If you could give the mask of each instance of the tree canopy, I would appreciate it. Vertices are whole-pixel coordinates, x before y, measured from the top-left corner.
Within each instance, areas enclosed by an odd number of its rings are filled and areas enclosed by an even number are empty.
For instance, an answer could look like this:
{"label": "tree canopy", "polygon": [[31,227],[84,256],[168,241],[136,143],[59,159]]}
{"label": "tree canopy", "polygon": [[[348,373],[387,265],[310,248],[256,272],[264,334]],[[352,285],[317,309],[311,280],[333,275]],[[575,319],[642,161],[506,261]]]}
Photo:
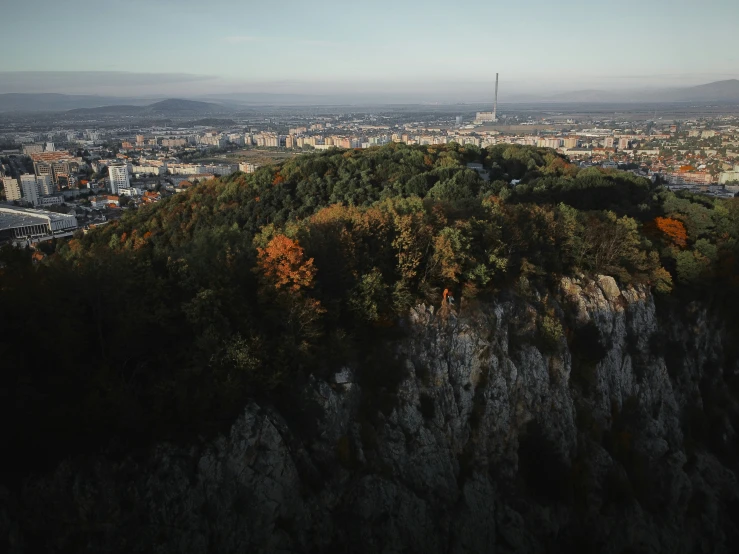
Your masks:
{"label": "tree canopy", "polygon": [[[163,437],[173,439],[183,427],[203,429],[229,421],[239,412],[245,394],[269,395],[359,355],[360,350],[394,326],[410,306],[420,301],[438,304],[446,287],[463,302],[479,301],[502,290],[527,291],[550,288],[560,275],[610,273],[623,283],[643,284],[664,295],[727,295],[731,306],[738,286],[739,203],[674,194],[630,173],[575,166],[552,150],[503,144],[481,150],[472,146],[410,146],[395,144],[365,150],[336,150],[299,156],[278,166],[207,181],[159,203],[126,213],[121,219],[59,244],[42,263],[32,263],[30,253],[6,247],[0,251],[0,353],[4,360],[1,379],[13,402],[3,402],[3,421],[21,422],[8,430],[8,445],[29,444],[28,459],[5,460],[20,467],[49,450],[60,456],[117,440],[140,443]],[[482,163],[491,180],[466,167],[470,162]]]}

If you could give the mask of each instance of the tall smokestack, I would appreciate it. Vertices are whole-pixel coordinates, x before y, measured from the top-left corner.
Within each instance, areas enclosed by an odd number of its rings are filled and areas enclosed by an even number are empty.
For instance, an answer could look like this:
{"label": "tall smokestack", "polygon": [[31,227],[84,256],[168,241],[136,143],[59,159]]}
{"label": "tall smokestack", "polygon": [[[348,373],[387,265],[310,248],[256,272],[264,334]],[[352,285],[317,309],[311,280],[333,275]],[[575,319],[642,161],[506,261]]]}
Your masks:
{"label": "tall smokestack", "polygon": [[499,78],[498,73],[496,73],[495,92],[494,108],[493,113],[493,121],[497,121],[497,115],[498,93],[498,82]]}

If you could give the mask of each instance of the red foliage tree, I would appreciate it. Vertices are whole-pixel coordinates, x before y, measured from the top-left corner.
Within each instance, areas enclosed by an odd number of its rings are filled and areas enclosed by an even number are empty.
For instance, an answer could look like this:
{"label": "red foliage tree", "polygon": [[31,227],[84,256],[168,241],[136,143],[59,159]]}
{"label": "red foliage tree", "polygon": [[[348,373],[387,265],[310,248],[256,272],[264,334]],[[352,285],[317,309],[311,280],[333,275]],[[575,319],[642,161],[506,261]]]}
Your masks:
{"label": "red foliage tree", "polygon": [[671,218],[658,217],[653,221],[657,229],[672,242],[683,249],[687,244],[687,232],[684,225],[681,221]]}

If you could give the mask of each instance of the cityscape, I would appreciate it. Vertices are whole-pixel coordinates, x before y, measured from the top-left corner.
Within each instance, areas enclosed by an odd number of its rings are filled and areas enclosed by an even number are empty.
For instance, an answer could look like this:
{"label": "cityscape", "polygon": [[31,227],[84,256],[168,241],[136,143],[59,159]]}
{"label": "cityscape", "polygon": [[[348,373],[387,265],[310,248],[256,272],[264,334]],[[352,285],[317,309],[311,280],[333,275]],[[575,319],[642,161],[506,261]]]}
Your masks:
{"label": "cityscape", "polygon": [[[402,107],[323,107],[314,109],[282,107],[249,108],[247,114],[237,108],[186,100],[167,100],[157,103],[164,110],[174,108],[167,125],[147,124],[147,115],[129,117],[131,124],[115,125],[115,115],[121,107],[95,108],[33,118],[5,113],[6,127],[0,132],[3,222],[0,231],[8,238],[31,241],[69,233],[78,227],[88,228],[120,217],[122,211],[134,209],[188,189],[197,183],[239,172],[252,173],[262,165],[276,163],[302,153],[335,149],[368,149],[392,143],[427,146],[453,144],[484,149],[501,143],[551,148],[581,166],[628,171],[668,187],[726,199],[739,193],[739,117],[730,106],[725,113],[703,107],[655,105],[651,114],[621,105],[611,114],[601,108],[591,114],[581,105],[529,106],[505,105],[498,116],[498,73],[491,96],[492,111],[473,111],[476,105],[441,106],[425,111],[423,106]],[[205,115],[198,121],[183,121],[182,109]],[[82,111],[83,122],[70,124],[71,115],[78,119]],[[53,211],[54,225],[44,211]]]}

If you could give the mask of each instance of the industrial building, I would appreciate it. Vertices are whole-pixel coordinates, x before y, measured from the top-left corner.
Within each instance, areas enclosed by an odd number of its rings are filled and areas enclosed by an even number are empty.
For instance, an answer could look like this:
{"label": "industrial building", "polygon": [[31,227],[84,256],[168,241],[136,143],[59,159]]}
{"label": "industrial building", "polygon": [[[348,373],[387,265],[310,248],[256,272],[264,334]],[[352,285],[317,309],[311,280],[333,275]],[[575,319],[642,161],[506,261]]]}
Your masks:
{"label": "industrial building", "polygon": [[33,209],[5,206],[0,206],[0,242],[15,239],[36,239],[72,231],[77,228],[76,216]]}
{"label": "industrial building", "polygon": [[495,91],[494,106],[492,112],[477,112],[475,123],[494,123],[498,121],[497,114],[498,96],[498,92],[499,76],[496,72]]}

